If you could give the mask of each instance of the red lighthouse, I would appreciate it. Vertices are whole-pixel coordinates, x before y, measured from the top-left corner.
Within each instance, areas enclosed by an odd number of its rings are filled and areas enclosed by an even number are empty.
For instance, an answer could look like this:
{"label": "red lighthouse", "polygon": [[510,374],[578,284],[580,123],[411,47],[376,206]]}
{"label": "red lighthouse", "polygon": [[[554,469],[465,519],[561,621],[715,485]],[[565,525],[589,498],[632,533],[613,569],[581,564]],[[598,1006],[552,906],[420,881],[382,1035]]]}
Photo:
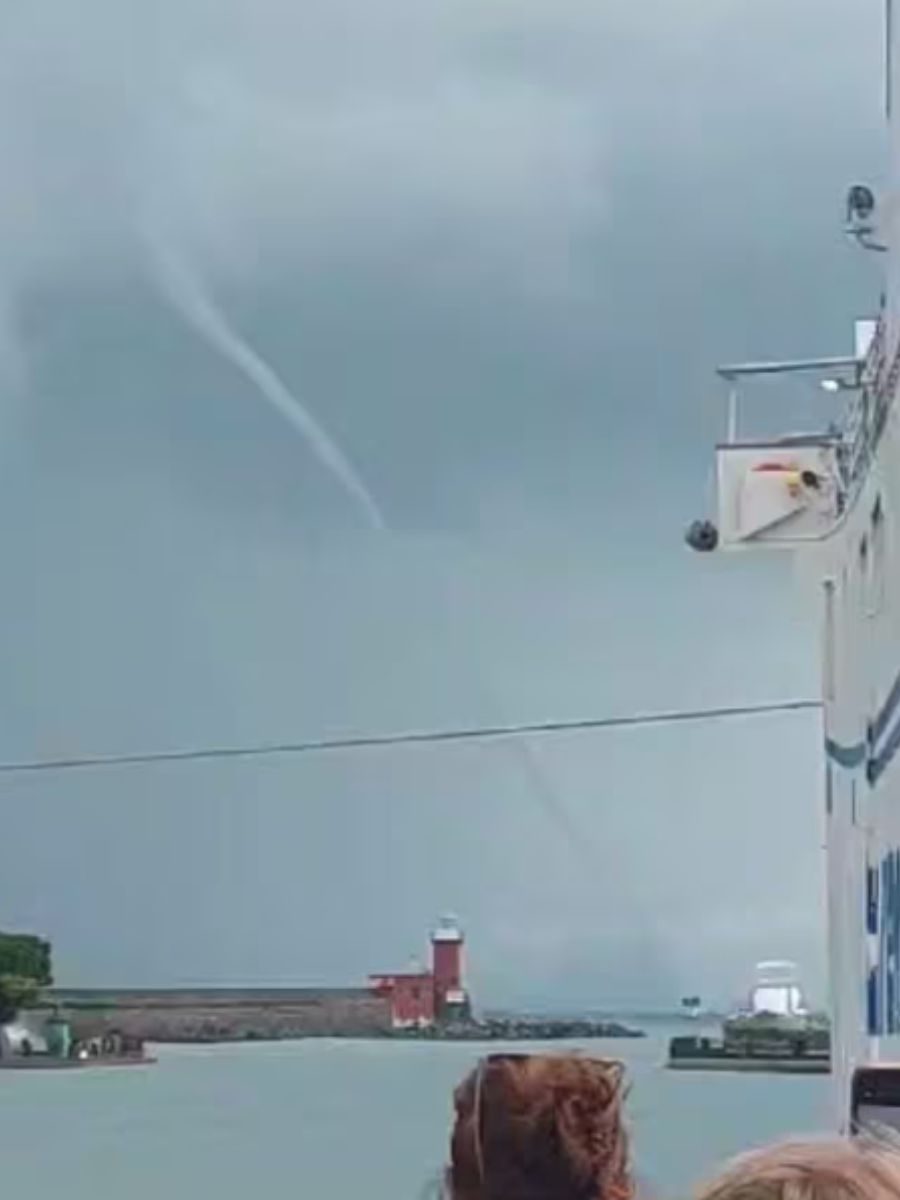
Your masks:
{"label": "red lighthouse", "polygon": [[469,998],[463,980],[463,951],[464,937],[454,916],[445,916],[431,935],[432,955],[431,970],[426,972],[417,966],[408,972],[372,975],[369,980],[371,992],[388,1003],[392,1028],[397,1029],[428,1028],[437,1023],[466,1022],[470,1016]]}
{"label": "red lighthouse", "polygon": [[432,934],[432,972],[434,984],[435,1011],[438,1019],[464,1018],[468,1016],[468,999],[463,980],[463,956],[464,936],[455,917],[449,914],[440,920],[438,927]]}

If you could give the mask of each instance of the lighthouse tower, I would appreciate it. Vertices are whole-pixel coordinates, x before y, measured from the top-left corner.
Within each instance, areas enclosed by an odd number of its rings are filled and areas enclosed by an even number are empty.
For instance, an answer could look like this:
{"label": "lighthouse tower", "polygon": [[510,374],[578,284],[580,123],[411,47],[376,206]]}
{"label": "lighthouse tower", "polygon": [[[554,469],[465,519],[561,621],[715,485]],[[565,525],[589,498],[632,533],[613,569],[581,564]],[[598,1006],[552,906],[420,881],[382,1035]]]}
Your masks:
{"label": "lighthouse tower", "polygon": [[431,936],[432,950],[432,974],[434,983],[435,1011],[439,1020],[467,1019],[469,1012],[469,1002],[463,979],[463,955],[464,937],[456,917],[450,914],[443,916]]}

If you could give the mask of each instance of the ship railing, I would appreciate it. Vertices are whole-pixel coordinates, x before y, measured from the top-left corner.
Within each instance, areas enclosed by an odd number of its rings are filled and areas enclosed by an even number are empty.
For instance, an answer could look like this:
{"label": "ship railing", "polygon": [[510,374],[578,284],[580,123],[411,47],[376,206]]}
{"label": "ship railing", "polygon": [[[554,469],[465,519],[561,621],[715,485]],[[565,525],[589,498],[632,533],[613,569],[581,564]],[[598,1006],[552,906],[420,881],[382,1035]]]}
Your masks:
{"label": "ship railing", "polygon": [[[793,360],[752,362],[718,366],[716,373],[727,385],[727,427],[723,446],[741,445],[742,441],[739,431],[740,403],[741,399],[740,385],[745,380],[766,377],[809,374],[817,374],[826,382],[833,382],[835,390],[856,390],[858,386],[858,375],[862,369],[862,361],[856,356],[833,356]],[[853,372],[853,378],[849,381],[843,378],[841,373]],[[836,375],[835,380],[829,378]]]}
{"label": "ship railing", "polygon": [[900,374],[900,346],[894,346],[892,354],[887,344],[886,328],[883,320],[879,320],[865,357],[860,366],[858,386],[845,415],[839,458],[847,493],[855,492],[864,478],[883,430]]}
{"label": "ship railing", "polygon": [[[726,431],[716,448],[716,521],[696,520],[687,531],[687,543],[696,551],[766,545],[790,548],[827,539],[852,507],[865,480],[900,381],[900,338],[891,338],[883,316],[855,322],[854,354],[790,360],[737,363],[718,367],[717,374],[726,385]],[[814,422],[814,432],[771,437],[748,437],[740,427],[741,390],[748,382],[767,377],[794,378],[812,384],[840,404]]]}
{"label": "ship railing", "polygon": [[[857,321],[855,330],[856,352],[852,355],[819,357],[793,360],[738,363],[717,367],[717,374],[727,385],[726,436],[721,444],[722,448],[744,444],[739,432],[741,389],[742,382],[762,377],[816,375],[824,392],[846,393],[850,398],[839,421],[820,434],[822,442],[835,442],[836,458],[843,486],[850,491],[864,473],[883,425],[889,403],[900,376],[900,345],[892,356],[887,353],[884,319]],[[772,445],[783,443],[785,439],[772,438]]]}
{"label": "ship railing", "polygon": [[[790,360],[737,363],[718,367],[717,373],[727,386],[725,437],[717,445],[718,526],[696,521],[687,539],[695,549],[758,544],[789,546],[825,538],[851,506],[864,478],[885,422],[889,401],[900,377],[900,356],[887,354],[885,325],[881,319],[856,322],[853,354]],[[815,423],[815,432],[763,438],[747,436],[740,427],[742,390],[750,382],[768,377],[809,381],[842,405]],[[776,482],[773,473],[786,472]]]}

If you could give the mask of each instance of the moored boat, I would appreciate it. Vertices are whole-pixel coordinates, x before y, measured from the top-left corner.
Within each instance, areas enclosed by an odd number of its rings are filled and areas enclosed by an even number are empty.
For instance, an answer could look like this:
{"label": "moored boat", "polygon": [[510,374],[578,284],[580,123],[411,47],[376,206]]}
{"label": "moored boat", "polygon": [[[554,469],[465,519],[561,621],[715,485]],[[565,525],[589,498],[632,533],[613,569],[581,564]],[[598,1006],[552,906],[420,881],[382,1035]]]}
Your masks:
{"label": "moored boat", "polygon": [[749,1071],[787,1073],[827,1073],[830,1069],[830,1041],[828,1020],[824,1014],[812,1012],[806,1004],[795,965],[788,961],[758,963],[747,1004],[737,1009],[724,1020],[721,1039],[706,1037],[673,1037],[669,1045],[668,1066],[673,1069]]}

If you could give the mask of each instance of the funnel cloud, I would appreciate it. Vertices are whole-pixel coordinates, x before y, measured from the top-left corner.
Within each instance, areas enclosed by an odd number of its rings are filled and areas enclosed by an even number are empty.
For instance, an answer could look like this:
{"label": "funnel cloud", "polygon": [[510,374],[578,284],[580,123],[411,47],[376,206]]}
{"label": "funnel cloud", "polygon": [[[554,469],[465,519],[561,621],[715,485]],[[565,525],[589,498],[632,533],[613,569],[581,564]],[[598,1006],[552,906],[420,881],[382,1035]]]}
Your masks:
{"label": "funnel cloud", "polygon": [[312,453],[353,501],[365,522],[375,530],[385,530],[384,519],[374,499],[343,451],[311,413],[284,384],[275,371],[233,328],[196,273],[170,243],[151,237],[147,239],[150,268],[163,296],[193,329],[216,351],[241,372],[266,402],[300,434]]}

